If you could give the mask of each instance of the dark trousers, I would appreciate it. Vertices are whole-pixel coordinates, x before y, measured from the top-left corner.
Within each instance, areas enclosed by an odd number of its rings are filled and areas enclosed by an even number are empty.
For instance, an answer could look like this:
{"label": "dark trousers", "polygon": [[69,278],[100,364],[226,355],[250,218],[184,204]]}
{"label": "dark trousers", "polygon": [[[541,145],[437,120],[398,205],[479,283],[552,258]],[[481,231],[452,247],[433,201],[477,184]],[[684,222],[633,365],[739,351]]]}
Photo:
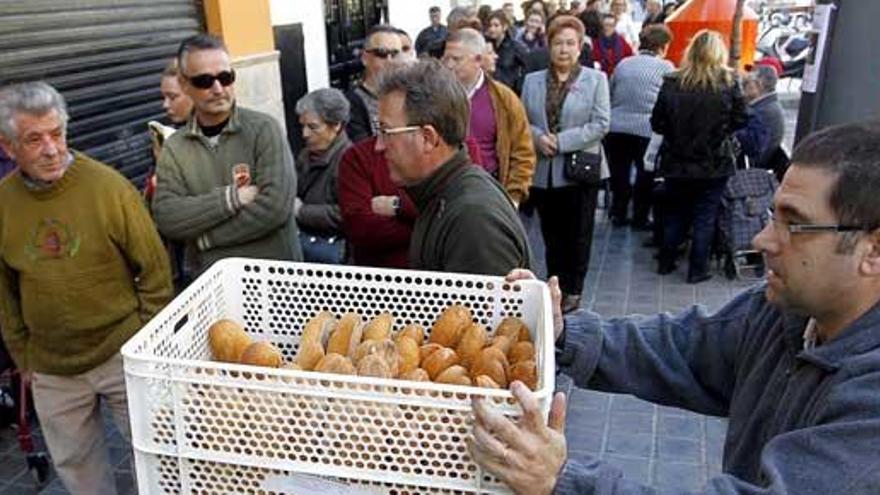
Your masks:
{"label": "dark trousers", "polygon": [[[619,220],[627,219],[629,201],[633,199],[633,223],[641,225],[647,224],[652,204],[652,193],[655,173],[644,170],[643,158],[650,140],[646,138],[634,135],[621,133],[609,133],[605,139],[605,149],[608,155],[611,176],[612,204],[610,213],[612,218]],[[632,165],[636,167],[636,176],[635,189],[630,183]]]}
{"label": "dark trousers", "polygon": [[593,235],[595,211],[597,206],[598,187],[571,186],[551,189],[532,188],[531,195],[539,215],[544,242],[548,277],[554,275],[558,276],[562,292],[567,295],[578,295],[582,292],[584,279],[587,272]]}
{"label": "dark trousers", "polygon": [[667,178],[665,182],[666,198],[664,210],[664,236],[660,256],[661,263],[674,261],[676,250],[684,241],[689,228],[693,225],[693,235],[690,249],[688,273],[695,276],[707,273],[711,244],[715,233],[717,217],[723,191],[727,181],[727,177],[714,179],[685,179]]}

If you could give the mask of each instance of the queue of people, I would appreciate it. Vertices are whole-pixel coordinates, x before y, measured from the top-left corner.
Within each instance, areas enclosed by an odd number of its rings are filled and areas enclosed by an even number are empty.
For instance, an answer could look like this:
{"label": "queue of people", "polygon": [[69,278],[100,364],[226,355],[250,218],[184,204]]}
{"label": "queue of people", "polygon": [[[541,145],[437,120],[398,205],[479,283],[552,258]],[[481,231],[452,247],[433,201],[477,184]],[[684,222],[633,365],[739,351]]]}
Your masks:
{"label": "queue of people", "polygon": [[[671,273],[691,232],[687,281],[697,284],[710,278],[709,259],[722,190],[736,168],[737,154],[754,134],[744,134],[749,119],[767,130],[751,155],[760,167],[771,161],[783,135],[774,68],[759,65],[743,79],[726,67],[727,49],[720,34],[706,29],[693,36],[679,69],[663,58],[673,35],[662,23],[659,2],[647,1],[646,28],[637,31],[628,0],[591,1],[561,11],[555,2],[529,2],[520,32],[509,8],[485,12],[485,25],[471,6],[454,8],[443,27],[440,8],[429,9],[430,25],[416,39],[389,25],[374,26],[367,34],[363,51],[364,77],[347,93],[325,87],[309,92],[295,104],[305,145],[296,158],[274,118],[236,104],[236,75],[223,41],[206,34],[185,39],[160,81],[168,122],[178,129],[157,145],[156,183],[147,209],[139,193],[113,169],[66,147],[67,111],[63,97],[46,83],[27,83],[0,89],[0,145],[17,167],[0,185],[0,324],[9,354],[31,383],[46,441],[64,485],[73,494],[115,493],[97,403],[106,402],[123,436],[130,435],[119,347],[173,297],[170,264],[160,236],[180,244],[186,273],[195,277],[219,259],[233,256],[528,277],[536,262],[522,220],[531,205],[538,212],[553,303],[559,365],[581,386],[634,394],[652,401],[731,417],[723,476],[709,481],[715,492],[757,492],[768,487],[779,492],[816,493],[833,485],[813,473],[832,472],[849,483],[847,492],[862,493],[879,482],[868,467],[876,423],[877,324],[876,305],[880,299],[880,218],[871,191],[880,186],[876,149],[880,131],[876,124],[851,125],[819,132],[800,143],[775,199],[775,217],[753,242],[768,258],[769,281],[736,297],[715,316],[690,310],[679,316],[607,321],[580,309],[602,181],[611,176],[611,224],[647,230],[660,223],[658,273]],[[514,384],[526,420],[514,424],[478,403],[470,455],[519,493],[638,493],[643,490],[597,459],[568,459],[564,442],[564,398],[554,398],[548,423],[541,420],[534,395]],[[662,177],[666,199],[655,201],[656,177]],[[544,66],[534,71],[535,54]]]}

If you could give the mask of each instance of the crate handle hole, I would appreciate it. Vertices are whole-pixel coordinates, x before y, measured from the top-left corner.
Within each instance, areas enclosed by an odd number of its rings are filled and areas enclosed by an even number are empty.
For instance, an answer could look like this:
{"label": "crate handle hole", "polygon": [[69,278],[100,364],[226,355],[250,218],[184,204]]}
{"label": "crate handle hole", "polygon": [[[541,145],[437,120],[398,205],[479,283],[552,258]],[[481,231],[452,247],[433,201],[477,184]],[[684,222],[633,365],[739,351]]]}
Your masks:
{"label": "crate handle hole", "polygon": [[188,323],[189,319],[189,314],[186,314],[182,317],[174,324],[173,329],[174,334],[175,334]]}

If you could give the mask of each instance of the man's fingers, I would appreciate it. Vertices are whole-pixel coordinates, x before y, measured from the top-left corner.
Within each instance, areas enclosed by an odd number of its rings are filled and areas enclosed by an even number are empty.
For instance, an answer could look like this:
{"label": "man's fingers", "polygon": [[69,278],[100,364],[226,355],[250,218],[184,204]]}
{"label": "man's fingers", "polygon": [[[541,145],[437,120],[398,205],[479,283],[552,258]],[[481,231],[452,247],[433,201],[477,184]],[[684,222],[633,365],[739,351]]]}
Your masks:
{"label": "man's fingers", "polygon": [[477,426],[482,427],[493,433],[501,441],[506,444],[515,449],[526,451],[529,447],[522,433],[513,422],[499,412],[490,409],[480,400],[474,400],[474,410],[476,415],[475,432]]}
{"label": "man's fingers", "polygon": [[531,270],[517,268],[508,273],[504,279],[508,282],[514,282],[520,280],[532,280],[537,278]]}
{"label": "man's fingers", "polygon": [[521,423],[530,430],[534,432],[541,432],[544,427],[543,417],[535,395],[520,381],[514,381],[510,387],[512,393],[519,403],[523,413]]}
{"label": "man's fingers", "polygon": [[497,477],[506,484],[515,470],[507,465],[498,457],[486,451],[477,443],[475,439],[470,438],[466,438],[466,443],[471,456],[474,461],[485,470]]}
{"label": "man's fingers", "polygon": [[555,394],[552,401],[548,421],[548,426],[552,429],[560,433],[564,433],[566,414],[566,406],[567,401],[564,393],[560,392]]}

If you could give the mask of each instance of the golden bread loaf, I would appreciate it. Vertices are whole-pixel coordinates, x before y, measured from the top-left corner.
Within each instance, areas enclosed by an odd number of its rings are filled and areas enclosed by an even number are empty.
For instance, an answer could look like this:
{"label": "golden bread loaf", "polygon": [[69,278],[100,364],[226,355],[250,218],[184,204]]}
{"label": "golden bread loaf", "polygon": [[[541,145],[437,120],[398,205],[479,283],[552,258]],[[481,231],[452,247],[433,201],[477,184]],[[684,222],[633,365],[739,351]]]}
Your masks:
{"label": "golden bread loaf", "polygon": [[445,347],[454,348],[457,346],[462,334],[464,330],[473,320],[472,315],[470,310],[464,306],[460,305],[453,305],[446,308],[437,319],[431,330],[429,342],[433,343],[437,343]]}
{"label": "golden bread loaf", "polygon": [[371,320],[365,327],[363,333],[363,340],[384,340],[392,338],[391,337],[394,318],[389,312],[383,312]]}
{"label": "golden bread loaf", "polygon": [[281,351],[270,342],[262,341],[254,342],[246,348],[242,355],[240,360],[241,364],[245,364],[276,368],[280,367],[283,363],[283,357]]}
{"label": "golden bread loaf", "polygon": [[218,361],[227,362],[238,363],[246,348],[252,344],[252,339],[245,331],[243,327],[236,322],[229,319],[221,319],[211,325],[208,331],[208,342],[214,360]]}

